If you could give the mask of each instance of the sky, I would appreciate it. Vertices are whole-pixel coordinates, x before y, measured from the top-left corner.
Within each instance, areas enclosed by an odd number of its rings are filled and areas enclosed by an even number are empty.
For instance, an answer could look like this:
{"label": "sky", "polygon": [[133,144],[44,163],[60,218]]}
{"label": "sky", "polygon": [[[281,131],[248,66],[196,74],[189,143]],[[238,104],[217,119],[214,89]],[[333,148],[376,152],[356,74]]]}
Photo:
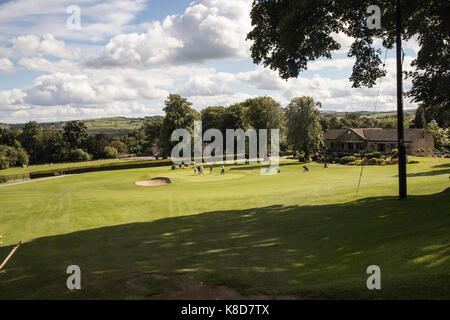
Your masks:
{"label": "sky", "polygon": [[[130,117],[154,116],[163,114],[164,101],[170,93],[180,94],[191,102],[196,110],[215,105],[227,106],[257,96],[271,96],[285,107],[293,97],[308,95],[321,102],[324,110],[349,111],[373,111],[378,90],[380,90],[376,111],[387,111],[396,109],[395,49],[388,51],[386,63],[387,76],[374,88],[353,89],[349,80],[354,60],[346,55],[352,39],[340,34],[333,35],[343,47],[330,59],[321,59],[309,63],[307,70],[294,79],[282,80],[277,72],[253,63],[250,54],[251,43],[245,39],[247,34],[252,28],[249,16],[252,0],[111,0],[107,1],[87,0],[16,0],[0,2],[0,122],[15,123],[30,121],[47,122],[119,116]],[[405,57],[404,69],[408,69],[417,52],[417,42],[412,40],[404,44]],[[410,109],[418,107],[406,99],[405,108]],[[407,79],[403,84],[406,91],[412,86]]]}

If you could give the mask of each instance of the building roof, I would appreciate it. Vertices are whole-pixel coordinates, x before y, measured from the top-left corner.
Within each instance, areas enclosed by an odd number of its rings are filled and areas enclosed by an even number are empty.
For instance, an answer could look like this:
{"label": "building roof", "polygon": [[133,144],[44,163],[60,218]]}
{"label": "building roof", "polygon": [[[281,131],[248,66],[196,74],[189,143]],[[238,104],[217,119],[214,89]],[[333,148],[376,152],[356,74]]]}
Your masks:
{"label": "building roof", "polygon": [[325,132],[324,133],[324,138],[327,140],[334,140],[342,134],[348,130],[342,129],[332,129]]}
{"label": "building roof", "polygon": [[[367,141],[393,141],[391,142],[397,141],[397,129],[368,128],[357,128],[353,129],[349,129],[356,134],[360,136]],[[409,142],[418,139],[425,137],[425,131],[422,129],[404,129],[404,140]],[[324,133],[324,138],[327,140],[333,140],[337,139],[341,135],[349,130],[343,129],[333,129]]]}

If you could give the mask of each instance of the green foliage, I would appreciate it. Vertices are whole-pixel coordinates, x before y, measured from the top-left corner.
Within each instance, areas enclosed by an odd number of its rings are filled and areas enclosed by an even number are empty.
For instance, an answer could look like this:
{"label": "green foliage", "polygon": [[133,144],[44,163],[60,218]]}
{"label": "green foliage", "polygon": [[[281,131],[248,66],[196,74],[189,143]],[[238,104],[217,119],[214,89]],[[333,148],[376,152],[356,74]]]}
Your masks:
{"label": "green foliage", "polygon": [[65,140],[69,145],[70,149],[75,149],[82,148],[83,145],[85,141],[88,137],[87,129],[84,123],[80,121],[70,121],[70,122],[65,123],[63,136]]}
{"label": "green foliage", "polygon": [[224,125],[225,122],[224,119],[227,112],[227,108],[220,106],[209,106],[201,111],[201,116],[203,131],[210,129],[216,129],[220,130],[224,135],[227,128]]}
{"label": "green foliage", "polygon": [[110,145],[116,149],[119,155],[120,154],[126,154],[128,153],[128,149],[126,144],[119,140],[114,140],[112,141],[111,141]]}
{"label": "green foliage", "polygon": [[106,146],[104,149],[104,154],[106,159],[115,159],[117,157],[118,153],[117,149],[111,146]]}
{"label": "green foliage", "polygon": [[378,164],[378,160],[380,159],[374,158],[370,158],[367,162],[368,165],[376,165]]}
{"label": "green foliage", "polygon": [[364,156],[369,159],[374,158],[380,158],[382,156],[381,152],[372,152],[374,153],[369,153]]}
{"label": "green foliage", "polygon": [[281,128],[283,124],[283,115],[281,105],[272,98],[267,96],[261,97],[253,98],[246,100],[243,104],[246,109],[245,110],[244,118],[248,128],[250,127],[256,130],[259,129],[270,129]]}
{"label": "green foliage", "polygon": [[357,160],[355,156],[345,156],[340,158],[340,163],[343,164],[347,164],[351,163],[355,164],[356,159]]}
{"label": "green foliage", "polygon": [[[386,72],[382,60],[382,50],[375,47],[379,40],[385,48],[392,49],[396,39],[396,2],[389,0],[363,0],[359,1],[343,0],[340,1],[254,1],[251,13],[252,30],[246,38],[252,40],[251,53],[254,62],[278,71],[283,79],[298,77],[299,73],[307,69],[308,63],[322,57],[332,58],[333,53],[342,48],[332,33],[340,33],[353,39],[347,56],[356,58],[350,79],[354,87],[373,87],[379,78],[385,76]],[[425,102],[436,105],[450,106],[450,91],[448,87],[450,76],[448,69],[450,62],[450,34],[448,28],[448,17],[450,6],[449,1],[411,1],[402,6],[403,42],[417,36],[419,40],[419,48],[416,59],[411,63],[414,70],[408,73],[413,85],[409,93],[415,102]],[[381,28],[369,29],[367,25],[367,8],[375,3],[382,9]]]}
{"label": "green foliage", "polygon": [[320,102],[315,102],[312,97],[301,97],[293,98],[287,108],[286,112],[287,134],[287,142],[294,152],[303,154],[304,159],[308,160],[313,154],[322,150],[324,146],[324,142],[322,128],[320,124],[320,114],[316,107],[321,106]]}
{"label": "green foliage", "polygon": [[160,142],[161,132],[163,125],[164,117],[156,117],[158,118],[153,118],[149,120],[143,125],[142,129],[145,136],[143,140],[143,146],[144,152],[153,152],[153,147],[160,149],[162,147]]}
{"label": "green foliage", "polygon": [[29,161],[28,155],[27,155],[26,151],[22,148],[16,148],[4,145],[0,145],[0,169],[6,169],[10,167],[28,165]]}
{"label": "green foliage", "polygon": [[450,130],[448,129],[443,129],[436,125],[432,124],[429,124],[425,126],[425,131],[430,134],[433,138],[434,140],[435,148],[443,152],[450,152]]}
{"label": "green foliage", "polygon": [[87,161],[91,158],[89,154],[82,149],[74,149],[70,151],[69,158],[72,161]]}
{"label": "green foliage", "polygon": [[172,132],[177,129],[187,129],[193,137],[193,128],[195,119],[200,121],[201,117],[199,113],[191,107],[192,103],[188,102],[187,99],[175,94],[170,94],[165,102],[165,106],[163,109],[166,115],[163,121],[161,132],[161,146],[163,150],[163,154],[166,156],[170,155],[171,150],[175,146],[177,142],[172,142],[171,139]]}

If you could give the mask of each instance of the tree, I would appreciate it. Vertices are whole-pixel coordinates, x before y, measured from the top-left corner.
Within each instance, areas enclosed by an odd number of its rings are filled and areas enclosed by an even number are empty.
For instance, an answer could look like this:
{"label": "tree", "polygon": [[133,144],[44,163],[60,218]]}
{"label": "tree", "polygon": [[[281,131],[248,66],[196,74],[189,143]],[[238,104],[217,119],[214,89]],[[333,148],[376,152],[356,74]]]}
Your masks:
{"label": "tree", "polygon": [[209,106],[201,111],[202,127],[204,131],[211,129],[216,129],[220,130],[224,135],[227,128],[224,125],[225,116],[227,112],[227,108],[220,106]]}
{"label": "tree", "polygon": [[70,122],[65,123],[63,136],[65,140],[69,145],[71,149],[83,148],[82,147],[83,145],[88,136],[87,129],[84,123],[80,121],[70,121]]}
{"label": "tree", "polygon": [[240,129],[246,130],[247,128],[245,124],[244,123],[244,117],[246,110],[246,108],[243,103],[238,103],[236,104],[228,106],[223,117],[223,128],[228,129],[237,129],[242,128]]}
{"label": "tree", "polygon": [[340,120],[335,116],[333,116],[330,118],[329,129],[340,129],[342,128],[342,124]]}
{"label": "tree", "polygon": [[176,129],[187,129],[193,136],[193,131],[194,121],[201,119],[199,112],[191,108],[192,103],[188,102],[186,98],[182,98],[180,95],[174,94],[170,94],[165,102],[165,106],[163,109],[166,114],[162,124],[161,133],[161,143],[163,154],[166,156],[170,155],[172,149],[176,144],[178,142],[172,142],[171,139],[172,132]]}
{"label": "tree", "polygon": [[53,129],[47,128],[43,128],[41,136],[41,143],[43,147],[39,162],[43,163],[56,162],[68,160],[68,146],[64,140],[63,135],[58,131]]}
{"label": "tree", "polygon": [[[285,79],[298,76],[301,71],[306,70],[308,62],[322,57],[331,58],[333,53],[341,47],[332,34],[341,33],[354,39],[347,56],[356,58],[350,79],[355,87],[365,86],[370,87],[376,84],[377,79],[386,75],[381,59],[382,51],[374,46],[374,39],[379,38],[385,48],[391,49],[395,43],[396,31],[395,1],[387,0],[343,0],[339,1],[323,0],[254,0],[250,18],[254,27],[246,38],[254,41],[250,50],[255,63],[261,63],[279,72],[280,76]],[[420,48],[412,65],[416,69],[408,74],[414,84],[408,94],[416,102],[423,102],[435,105],[443,105],[448,109],[450,105],[450,91],[447,87],[450,82],[450,74],[448,70],[450,63],[449,51],[450,47],[450,1],[411,0],[402,6],[403,41],[417,37]],[[369,28],[366,21],[369,16],[366,11],[370,5],[378,5],[381,10],[381,28]]]}
{"label": "tree", "polygon": [[28,165],[29,161],[28,155],[27,155],[26,151],[22,148],[16,148],[9,146],[4,145],[0,145],[0,169],[6,169],[10,167],[17,166]]}
{"label": "tree", "polygon": [[325,117],[320,117],[320,122],[322,129],[323,132],[325,132],[329,130],[330,129],[331,129],[330,121],[331,120]]}
{"label": "tree", "polygon": [[44,147],[41,142],[42,129],[40,127],[36,122],[32,121],[26,123],[20,135],[20,141],[22,146],[28,154],[32,163],[36,163],[40,162],[41,157],[43,153],[43,149]]}
{"label": "tree", "polygon": [[119,140],[115,140],[113,139],[110,144],[113,147],[117,150],[118,154],[127,154],[128,152],[128,150],[127,145]]}
{"label": "tree", "polygon": [[123,143],[126,144],[128,151],[129,152],[133,154],[140,154],[144,153],[144,146],[147,145],[147,138],[145,133],[143,129],[141,127],[140,129],[134,130],[129,133],[126,135],[120,138]]}
{"label": "tree", "polygon": [[83,145],[83,149],[85,150],[96,159],[101,159],[106,157],[104,150],[108,146],[108,142],[101,136],[98,135],[94,136],[88,136],[88,137],[84,139]]}
{"label": "tree", "polygon": [[244,117],[245,121],[249,127],[251,127],[256,130],[259,129],[281,129],[283,122],[283,113],[281,107],[281,105],[272,98],[267,96],[259,97],[246,100],[243,104],[245,108],[246,106]]}
{"label": "tree", "polygon": [[303,159],[309,161],[311,155],[322,150],[324,146],[324,141],[322,129],[320,122],[320,114],[317,108],[321,106],[321,102],[315,102],[313,98],[304,96],[302,97],[297,97],[292,99],[286,110],[287,130],[287,141],[293,151],[300,154],[303,154]]}
{"label": "tree", "polygon": [[427,124],[425,127],[425,131],[429,133],[432,136],[434,140],[435,148],[441,151],[446,153],[450,152],[450,130],[448,129],[443,129],[438,126],[434,124]]}
{"label": "tree", "polygon": [[438,123],[439,126],[446,128],[450,126],[450,108],[443,105],[444,104],[437,105],[433,105],[422,103],[417,108],[415,117],[414,122],[414,126],[417,128],[424,128],[426,124],[434,120]]}
{"label": "tree", "polygon": [[157,118],[153,118],[149,120],[144,124],[142,128],[144,132],[146,137],[146,141],[144,146],[142,147],[149,152],[154,153],[154,148],[159,149],[157,150],[161,149],[160,141],[161,131],[163,124],[164,117],[158,117]]}

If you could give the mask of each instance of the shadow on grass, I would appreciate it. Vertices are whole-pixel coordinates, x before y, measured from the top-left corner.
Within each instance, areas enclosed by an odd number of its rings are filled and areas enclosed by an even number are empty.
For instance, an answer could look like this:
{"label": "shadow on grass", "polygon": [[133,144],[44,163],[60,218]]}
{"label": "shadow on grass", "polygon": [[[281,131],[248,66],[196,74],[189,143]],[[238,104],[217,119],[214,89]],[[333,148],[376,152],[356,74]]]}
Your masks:
{"label": "shadow on grass", "polygon": [[433,168],[450,168],[450,163],[444,163],[446,164],[435,165],[431,167]]}
{"label": "shadow on grass", "polygon": [[[164,291],[167,286],[176,287],[179,280],[186,277],[193,277],[213,286],[222,285],[233,288],[244,294],[287,294],[313,298],[449,298],[449,253],[446,249],[450,243],[450,215],[443,210],[443,204],[448,203],[449,191],[425,196],[411,196],[408,200],[400,201],[393,197],[369,198],[348,203],[318,206],[272,206],[233,211],[218,211],[141,223],[132,223],[40,238],[24,244],[7,265],[7,272],[0,275],[0,299],[80,299],[100,299],[147,298]],[[366,268],[373,264],[380,265],[382,272],[382,291],[369,291],[366,287]],[[80,266],[82,274],[82,290],[69,291],[66,287],[66,267],[74,264]],[[0,257],[6,256],[12,246],[0,248]],[[144,277],[152,274],[167,276],[168,280]],[[436,249],[429,258],[427,248]],[[127,285],[139,281],[137,285]]]}
{"label": "shadow on grass", "polygon": [[423,172],[411,173],[407,173],[407,177],[415,177],[432,176],[446,174],[450,174],[450,169],[442,169],[440,170],[435,170]]}
{"label": "shadow on grass", "polygon": [[[230,171],[231,171],[238,170],[236,171],[243,170],[251,170],[255,169],[264,168],[270,167],[270,164],[260,164],[250,165],[246,164],[248,165],[244,165],[236,167],[231,168]],[[288,166],[296,166],[308,164],[311,164],[311,162],[307,163],[303,163],[298,162],[294,163],[279,163],[279,167]],[[303,168],[301,167],[299,167],[299,170]]]}

